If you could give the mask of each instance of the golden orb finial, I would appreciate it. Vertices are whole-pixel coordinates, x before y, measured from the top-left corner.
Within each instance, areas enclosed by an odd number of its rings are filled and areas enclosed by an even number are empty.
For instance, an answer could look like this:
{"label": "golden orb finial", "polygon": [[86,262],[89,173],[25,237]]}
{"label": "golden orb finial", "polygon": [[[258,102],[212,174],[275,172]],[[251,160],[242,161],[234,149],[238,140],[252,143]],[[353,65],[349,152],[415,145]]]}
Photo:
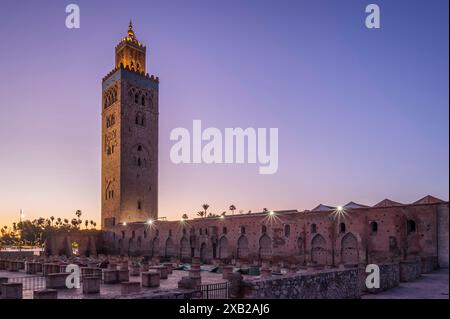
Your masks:
{"label": "golden orb finial", "polygon": [[135,37],[135,33],[134,33],[132,24],[132,20],[130,19],[128,31],[128,37],[133,38]]}

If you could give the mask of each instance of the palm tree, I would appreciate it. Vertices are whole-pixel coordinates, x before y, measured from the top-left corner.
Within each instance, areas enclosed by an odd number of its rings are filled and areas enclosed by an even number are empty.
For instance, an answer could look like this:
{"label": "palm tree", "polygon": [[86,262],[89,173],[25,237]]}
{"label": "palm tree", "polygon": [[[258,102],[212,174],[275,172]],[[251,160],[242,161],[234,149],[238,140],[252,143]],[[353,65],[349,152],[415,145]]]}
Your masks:
{"label": "palm tree", "polygon": [[95,223],[97,222],[93,222],[94,229],[95,229],[97,224]]}
{"label": "palm tree", "polygon": [[93,226],[94,226],[94,221],[92,220],[90,220],[90,225]]}
{"label": "palm tree", "polygon": [[55,221],[55,217],[54,216],[50,216],[51,224],[52,226],[53,224],[54,219]]}
{"label": "palm tree", "polygon": [[88,220],[85,220],[85,224],[86,230],[88,228],[89,222]]}
{"label": "palm tree", "polygon": [[60,226],[62,223],[61,217],[60,219],[58,216],[57,220],[57,224],[56,222],[57,226]]}
{"label": "palm tree", "polygon": [[267,208],[263,208],[263,212],[268,212],[268,209]]}
{"label": "palm tree", "polygon": [[184,220],[187,220],[188,219],[188,215],[187,214],[183,214],[181,218]]}
{"label": "palm tree", "polygon": [[207,204],[203,204],[202,207],[204,210],[204,215],[206,218],[207,212],[207,210],[210,206]]}
{"label": "palm tree", "polygon": [[77,216],[78,220],[82,214],[82,211],[80,210],[76,210],[75,215]]}
{"label": "palm tree", "polygon": [[205,213],[207,212],[202,211],[198,211],[200,212],[197,212],[197,215],[201,217],[202,217],[207,214]]}
{"label": "palm tree", "polygon": [[234,212],[236,209],[235,205],[231,204],[233,205],[230,205],[229,209],[232,213],[234,216]]}

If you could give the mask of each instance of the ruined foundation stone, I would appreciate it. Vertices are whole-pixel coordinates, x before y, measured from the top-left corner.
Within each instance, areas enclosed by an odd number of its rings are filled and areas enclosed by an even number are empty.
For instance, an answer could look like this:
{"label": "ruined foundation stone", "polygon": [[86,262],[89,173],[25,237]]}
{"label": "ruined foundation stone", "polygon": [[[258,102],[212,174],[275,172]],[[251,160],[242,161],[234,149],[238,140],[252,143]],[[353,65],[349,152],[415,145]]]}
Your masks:
{"label": "ruined foundation stone", "polygon": [[122,282],[121,285],[121,294],[123,295],[139,293],[141,290],[141,286],[139,282]]}
{"label": "ruined foundation stone", "polygon": [[82,293],[85,294],[93,294],[100,293],[100,290],[101,278],[90,277],[92,278],[86,277],[88,278],[84,278],[82,284]]}
{"label": "ruined foundation stone", "polygon": [[102,273],[103,277],[103,280],[104,284],[114,284],[118,283],[118,270],[108,269],[104,269]]}
{"label": "ruined foundation stone", "polygon": [[67,277],[71,274],[67,273],[55,273],[51,274],[48,274],[46,278],[46,288],[49,289],[62,289],[67,288],[66,283],[66,281]]}
{"label": "ruined foundation stone", "polygon": [[43,289],[45,290],[41,290],[35,291],[33,293],[33,299],[57,299],[58,294],[57,290],[53,289]]}
{"label": "ruined foundation stone", "polygon": [[415,280],[420,277],[422,267],[420,259],[414,259],[410,260],[402,261],[400,263],[400,281],[402,282],[406,282]]}
{"label": "ruined foundation stone", "polygon": [[22,283],[3,283],[5,284],[1,284],[0,291],[1,289],[1,295],[2,299],[22,299],[23,297],[23,287]]}
{"label": "ruined foundation stone", "polygon": [[160,285],[160,273],[154,270],[153,271],[145,272],[141,273],[141,281],[142,287],[159,287]]}

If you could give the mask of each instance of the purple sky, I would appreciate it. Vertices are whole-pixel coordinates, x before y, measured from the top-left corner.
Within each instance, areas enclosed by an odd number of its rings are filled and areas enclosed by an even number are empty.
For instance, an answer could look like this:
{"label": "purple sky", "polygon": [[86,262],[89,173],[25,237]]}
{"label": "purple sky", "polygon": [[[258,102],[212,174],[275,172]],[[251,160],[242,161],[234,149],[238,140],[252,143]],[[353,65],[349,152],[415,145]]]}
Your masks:
{"label": "purple sky", "polygon": [[[183,212],[193,217],[205,202],[211,205],[210,211],[220,213],[233,203],[238,210],[285,209],[309,209],[320,203],[341,205],[351,200],[371,205],[387,197],[400,202],[411,202],[429,194],[448,200],[449,186],[448,1],[255,1],[73,1],[81,7],[81,29],[71,31],[65,27],[65,7],[69,1],[2,1],[0,16],[0,145],[0,223],[6,224],[18,219],[20,207],[28,218],[55,216],[71,217],[76,209],[82,209],[85,218],[100,220],[100,145],[101,79],[114,67],[114,47],[126,32],[129,19],[133,19],[137,38],[147,46],[148,73],[160,76],[160,130],[159,215],[178,219]],[[171,163],[169,133],[175,127],[192,127],[192,119],[201,119],[203,126],[226,127],[279,127],[279,169],[276,175],[259,175],[257,165],[176,165]],[[381,30],[365,29],[365,5],[375,2],[381,7]]]}

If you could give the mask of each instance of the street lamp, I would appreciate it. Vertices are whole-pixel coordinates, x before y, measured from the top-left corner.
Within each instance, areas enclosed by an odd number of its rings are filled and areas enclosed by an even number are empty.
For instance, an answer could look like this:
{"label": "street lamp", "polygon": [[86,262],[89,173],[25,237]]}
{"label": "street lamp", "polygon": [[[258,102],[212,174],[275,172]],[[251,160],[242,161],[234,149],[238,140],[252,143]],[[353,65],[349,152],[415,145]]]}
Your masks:
{"label": "street lamp", "polygon": [[[19,221],[20,227],[23,225],[21,225],[23,218],[24,220],[25,216],[23,212],[23,209],[20,209],[20,214]],[[22,233],[20,230],[19,235],[20,233],[19,238],[19,251],[21,251],[21,237]]]}

